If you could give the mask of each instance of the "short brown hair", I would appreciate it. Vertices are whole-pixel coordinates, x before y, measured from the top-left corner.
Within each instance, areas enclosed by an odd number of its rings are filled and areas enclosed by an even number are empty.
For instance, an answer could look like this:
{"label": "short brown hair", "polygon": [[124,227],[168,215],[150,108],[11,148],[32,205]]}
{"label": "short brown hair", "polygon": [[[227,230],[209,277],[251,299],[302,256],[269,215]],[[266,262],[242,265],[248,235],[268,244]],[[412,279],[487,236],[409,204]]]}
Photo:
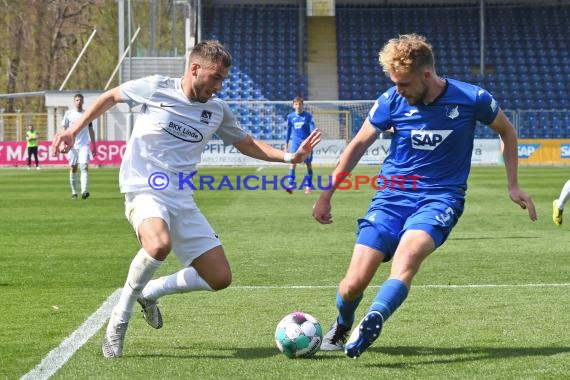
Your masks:
{"label": "short brown hair", "polygon": [[416,34],[401,35],[397,38],[390,39],[379,53],[379,62],[382,67],[384,72],[388,74],[394,72],[410,72],[419,70],[428,67],[434,70],[434,58],[431,44],[428,43],[426,37]]}
{"label": "short brown hair", "polygon": [[232,57],[230,53],[223,45],[220,41],[216,40],[205,40],[195,45],[189,55],[190,61],[201,60],[205,60],[209,62],[216,63],[222,63],[226,67],[230,67],[232,64]]}

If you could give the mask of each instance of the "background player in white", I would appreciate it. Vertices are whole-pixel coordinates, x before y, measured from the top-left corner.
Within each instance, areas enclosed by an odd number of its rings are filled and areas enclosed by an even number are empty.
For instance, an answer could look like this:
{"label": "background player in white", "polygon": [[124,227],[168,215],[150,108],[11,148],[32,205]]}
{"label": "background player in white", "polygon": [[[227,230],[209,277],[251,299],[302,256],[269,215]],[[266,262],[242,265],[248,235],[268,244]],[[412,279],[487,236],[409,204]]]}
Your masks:
{"label": "background player in white", "polygon": [[[94,131],[92,123],[89,122],[88,129],[83,129],[76,135],[73,147],[67,153],[70,170],[69,178],[73,200],[77,199],[77,171],[79,167],[81,175],[80,179],[82,199],[87,199],[90,195],[88,186],[89,180],[88,168],[90,156],[90,142],[92,148],[91,152],[95,155],[96,149],[96,144]],[[65,112],[62,122],[62,128],[67,129],[75,124],[82,117],[85,111],[83,110],[84,98],[83,94],[74,94],[74,108]]]}
{"label": "background player in white", "polygon": [[[286,141],[285,150],[288,152],[295,152],[299,146],[310,134],[315,128],[314,121],[311,113],[310,113],[304,109],[304,99],[298,96],[293,99],[292,105],[295,111],[288,114],[287,119]],[[312,154],[304,160],[307,170],[307,175],[310,186],[305,186],[305,194],[310,194],[311,192],[313,172],[312,163]],[[291,188],[286,189],[287,192],[291,194],[295,183],[295,172],[296,164],[292,163],[289,172],[290,182]],[[291,147],[289,144],[290,140],[292,140]],[[303,181],[300,183],[307,183],[307,181]]]}
{"label": "background player in white", "polygon": [[[531,220],[536,220],[536,211],[531,197],[519,188],[517,176],[518,156],[516,131],[491,95],[482,88],[452,79],[441,78],[436,73],[432,48],[423,36],[412,34],[391,39],[380,52],[379,60],[384,71],[395,84],[377,99],[361,129],[342,154],[332,175],[333,187],[322,192],[313,210],[313,216],[322,224],[332,223],[331,200],[336,186],[339,182],[338,174],[351,172],[370,145],[377,139],[380,132],[392,129],[392,140],[389,153],[381,168],[377,192],[373,196],[366,215],[358,220],[358,233],[349,267],[339,285],[336,300],[338,315],[323,340],[321,350],[339,350],[344,347],[347,356],[355,358],[361,355],[379,336],[385,322],[406,299],[414,277],[429,254],[444,243],[462,214],[470,169],[475,127],[478,120],[498,133],[504,143],[504,159],[507,177],[508,193],[512,201],[527,210]],[[355,313],[365,291],[381,263],[393,260],[388,280],[384,281],[365,315],[348,338],[348,333],[354,321]]]}
{"label": "background player in white", "polygon": [[[198,43],[190,53],[187,70],[182,78],[153,76],[127,82],[102,94],[73,127],[56,135],[52,145],[52,152],[67,151],[72,144],[75,136],[91,121],[119,102],[142,105],[124,155],[120,171],[120,187],[125,196],[125,214],[136,232],[142,247],[132,261],[120,299],[112,312],[103,342],[103,353],[105,357],[113,358],[122,356],[125,333],[136,301],[141,304],[146,321],[154,328],[162,327],[162,317],[156,300],[163,295],[201,290],[216,291],[228,287],[231,282],[231,270],[219,239],[194,202],[193,193],[188,183],[179,179],[195,172],[205,146],[215,132],[226,144],[232,144],[243,154],[266,161],[302,163],[320,141],[320,131],[316,130],[304,141],[295,153],[285,153],[251,137],[240,128],[228,105],[213,95],[219,91],[232,63],[231,54],[217,41],[210,40]],[[153,275],[172,249],[184,268],[171,275],[152,280]]]}
{"label": "background player in white", "polygon": [[563,221],[563,213],[564,207],[566,203],[570,198],[570,180],[566,181],[566,182],[561,190],[559,197],[553,201],[553,223],[558,226],[562,225]]}

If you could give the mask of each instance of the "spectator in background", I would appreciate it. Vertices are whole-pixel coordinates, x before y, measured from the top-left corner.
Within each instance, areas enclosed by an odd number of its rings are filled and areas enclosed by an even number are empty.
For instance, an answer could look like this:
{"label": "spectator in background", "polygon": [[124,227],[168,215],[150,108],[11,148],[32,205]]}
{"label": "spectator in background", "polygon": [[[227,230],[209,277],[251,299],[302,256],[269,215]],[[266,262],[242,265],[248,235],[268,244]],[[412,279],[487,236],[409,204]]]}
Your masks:
{"label": "spectator in background", "polygon": [[[288,114],[287,119],[286,141],[285,150],[288,152],[295,152],[303,141],[308,137],[315,128],[312,114],[304,110],[304,99],[299,96],[293,99],[292,105],[295,111]],[[305,187],[305,194],[310,194],[312,185],[313,170],[312,163],[313,156],[311,152],[304,162],[307,169],[307,177],[309,185]],[[292,195],[295,184],[295,175],[296,163],[291,163],[289,173],[290,181],[289,188],[285,190]],[[289,142],[292,138],[291,146],[289,146]],[[307,183],[303,181],[302,183]]]}
{"label": "spectator in background", "polygon": [[[92,154],[95,155],[96,149],[96,145],[94,131],[92,123],[90,122],[87,129],[83,129],[75,138],[74,147],[67,152],[70,169],[70,174],[69,179],[71,188],[72,200],[76,200],[78,196],[77,193],[77,171],[79,167],[81,174],[80,180],[81,184],[81,195],[82,199],[87,199],[90,195],[89,190],[89,179],[88,166],[90,158],[90,142],[92,146]],[[85,111],[83,110],[84,98],[83,94],[74,94],[74,109],[67,111],[64,116],[62,123],[63,128],[67,129],[74,125],[83,115]]]}
{"label": "spectator in background", "polygon": [[31,168],[32,160],[32,155],[34,158],[36,170],[40,169],[39,165],[38,154],[38,134],[33,125],[29,124],[27,127],[26,136],[25,135],[26,140],[27,152],[27,160],[28,170],[32,169]]}

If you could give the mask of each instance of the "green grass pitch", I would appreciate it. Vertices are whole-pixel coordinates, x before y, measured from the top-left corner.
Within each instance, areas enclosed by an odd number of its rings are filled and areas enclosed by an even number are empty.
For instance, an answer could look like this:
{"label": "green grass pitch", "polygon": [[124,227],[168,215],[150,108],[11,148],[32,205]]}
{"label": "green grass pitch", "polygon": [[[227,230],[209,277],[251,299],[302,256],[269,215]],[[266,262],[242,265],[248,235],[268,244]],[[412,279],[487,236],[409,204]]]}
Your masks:
{"label": "green grass pitch", "polygon": [[[355,219],[364,214],[373,191],[370,187],[336,193],[333,204],[334,224],[322,227],[311,218],[311,209],[319,191],[305,196],[300,190],[291,195],[282,191],[196,191],[196,201],[222,240],[233,270],[233,286],[217,293],[198,292],[161,298],[165,326],[160,331],[147,327],[136,307],[126,340],[123,359],[105,360],[101,353],[102,328],[53,375],[53,379],[143,379],[154,378],[217,379],[565,379],[570,372],[570,284],[569,219],[560,229],[551,222],[551,204],[570,174],[567,167],[521,167],[520,185],[534,197],[540,219],[532,224],[526,213],[508,199],[503,167],[473,167],[465,212],[448,241],[425,262],[406,301],[387,323],[379,340],[357,360],[350,360],[341,353],[318,352],[313,359],[293,360],[278,352],[273,339],[275,326],[286,313],[299,309],[318,317],[325,332],[336,315],[335,302],[336,286],[344,274],[354,243]],[[4,169],[0,171],[0,343],[0,379],[18,379],[29,372],[103,304],[116,289],[122,287],[131,258],[138,249],[137,241],[123,214],[123,200],[118,188],[118,169],[91,168],[91,196],[87,201],[70,199],[67,169],[40,170]],[[287,166],[262,168],[202,168],[199,173],[215,176],[287,175]],[[357,320],[364,314],[378,286],[388,273],[389,265],[382,265],[358,312]],[[180,268],[172,255],[160,269],[159,276]],[[354,174],[375,175],[376,167],[359,167]],[[332,168],[316,167],[315,174],[327,176]]]}

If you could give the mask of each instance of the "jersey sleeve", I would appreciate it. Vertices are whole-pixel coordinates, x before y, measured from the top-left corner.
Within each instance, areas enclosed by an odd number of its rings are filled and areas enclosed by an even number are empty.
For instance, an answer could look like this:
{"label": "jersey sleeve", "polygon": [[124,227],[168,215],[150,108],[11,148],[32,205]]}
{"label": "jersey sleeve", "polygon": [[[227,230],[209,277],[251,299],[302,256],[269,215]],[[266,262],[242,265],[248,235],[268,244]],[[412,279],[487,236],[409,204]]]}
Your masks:
{"label": "jersey sleeve", "polygon": [[499,111],[499,105],[489,92],[483,89],[479,89],[477,93],[476,100],[476,119],[484,124],[488,125],[491,124],[496,117]]}
{"label": "jersey sleeve", "polygon": [[313,132],[315,130],[315,126],[314,119],[312,115],[313,114],[308,114],[310,115],[309,130],[311,132]]}
{"label": "jersey sleeve", "polygon": [[169,78],[161,75],[154,75],[125,82],[119,86],[120,93],[121,97],[128,105],[132,107],[136,105],[145,103],[158,88],[162,87],[162,83],[163,85]]}
{"label": "jersey sleeve", "polygon": [[385,131],[391,127],[390,111],[390,107],[392,96],[388,90],[378,98],[373,106],[370,110],[368,115],[368,119],[371,124],[380,131]]}
{"label": "jersey sleeve", "polygon": [[68,114],[69,116],[69,111],[66,111],[63,117],[61,125],[64,129],[67,129],[69,126],[69,121]]}
{"label": "jersey sleeve", "polygon": [[221,124],[216,133],[223,141],[227,145],[233,144],[235,142],[244,139],[248,134],[242,129],[240,127],[235,116],[229,107],[225,102],[219,102],[222,104],[223,114],[223,119]]}
{"label": "jersey sleeve", "polygon": [[291,138],[292,130],[292,123],[290,115],[288,115],[287,118],[287,125],[285,141],[287,145],[288,144]]}

